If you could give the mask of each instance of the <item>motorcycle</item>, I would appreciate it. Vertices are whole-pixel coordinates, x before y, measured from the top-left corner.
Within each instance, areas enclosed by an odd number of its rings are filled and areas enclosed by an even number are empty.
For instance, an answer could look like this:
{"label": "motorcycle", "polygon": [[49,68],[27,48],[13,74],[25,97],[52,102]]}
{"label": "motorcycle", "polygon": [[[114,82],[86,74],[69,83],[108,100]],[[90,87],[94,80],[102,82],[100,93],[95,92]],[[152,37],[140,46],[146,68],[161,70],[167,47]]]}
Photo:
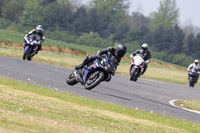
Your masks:
{"label": "motorcycle", "polygon": [[72,86],[73,85],[77,84],[78,83],[82,83],[80,84],[84,85],[85,89],[90,90],[97,86],[98,85],[102,82],[104,81],[108,82],[111,80],[112,74],[113,76],[116,69],[116,68],[115,64],[117,60],[115,56],[112,56],[110,57],[106,55],[101,59],[97,59],[93,62],[87,65],[83,68],[79,70],[74,70],[67,79],[66,82],[67,84]]}
{"label": "motorcycle", "polygon": [[39,43],[38,39],[39,40],[37,36],[33,35],[31,35],[28,37],[28,41],[24,40],[24,49],[23,60],[24,60],[28,59],[26,60],[31,61],[32,57],[36,54],[36,51],[38,47],[38,41]]}
{"label": "motorcycle", "polygon": [[136,82],[140,76],[142,71],[143,71],[144,67],[144,62],[145,64],[143,57],[143,55],[139,54],[134,55],[136,56],[131,57],[132,59],[132,61],[130,69],[130,81],[135,81]]}
{"label": "motorcycle", "polygon": [[197,83],[198,70],[197,69],[193,67],[193,68],[190,69],[188,73],[189,77],[189,85],[190,87],[194,87],[195,83]]}

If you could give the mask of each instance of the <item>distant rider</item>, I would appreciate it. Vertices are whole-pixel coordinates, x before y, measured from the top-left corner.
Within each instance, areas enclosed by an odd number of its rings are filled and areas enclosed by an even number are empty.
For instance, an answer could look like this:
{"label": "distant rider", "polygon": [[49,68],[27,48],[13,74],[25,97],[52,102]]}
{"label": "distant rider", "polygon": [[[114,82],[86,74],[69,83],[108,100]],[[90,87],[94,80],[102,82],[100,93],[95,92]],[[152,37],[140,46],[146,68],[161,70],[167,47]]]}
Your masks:
{"label": "distant rider", "polygon": [[[151,54],[149,50],[148,49],[148,44],[145,43],[141,45],[141,49],[138,49],[129,56],[132,58],[133,58],[133,56],[137,55],[135,54],[139,54],[143,55],[144,58],[143,58],[145,62],[144,63],[144,68],[142,72],[141,73],[142,76],[145,72],[148,66],[148,62],[149,63],[151,58]],[[130,69],[131,71],[131,68]]]}
{"label": "distant rider", "polygon": [[[197,74],[198,72],[196,79],[196,84],[199,78],[200,69],[199,60],[197,59],[195,59],[194,62],[189,65],[187,69],[188,69],[188,73],[192,68],[196,68],[198,70]],[[189,80],[189,76],[188,74],[188,78]]]}
{"label": "distant rider", "polygon": [[[117,62],[115,63],[116,67],[116,69],[119,64],[121,60],[121,59],[125,54],[127,50],[126,46],[123,44],[119,44],[115,47],[117,48],[109,47],[107,47],[103,49],[98,51],[96,54],[97,55],[92,56],[88,55],[80,65],[76,66],[75,67],[76,70],[83,68],[84,66],[92,62],[98,58],[102,58],[102,56],[106,54],[107,55],[112,55],[116,57],[117,58]],[[114,76],[114,73],[113,74]]]}
{"label": "distant rider", "polygon": [[24,40],[28,43],[29,43],[28,38],[29,36],[34,34],[35,36],[39,37],[38,43],[38,47],[36,51],[36,55],[40,49],[41,51],[42,49],[42,43],[45,39],[44,31],[42,26],[41,25],[37,25],[39,26],[36,26],[36,28],[30,31],[25,35]]}

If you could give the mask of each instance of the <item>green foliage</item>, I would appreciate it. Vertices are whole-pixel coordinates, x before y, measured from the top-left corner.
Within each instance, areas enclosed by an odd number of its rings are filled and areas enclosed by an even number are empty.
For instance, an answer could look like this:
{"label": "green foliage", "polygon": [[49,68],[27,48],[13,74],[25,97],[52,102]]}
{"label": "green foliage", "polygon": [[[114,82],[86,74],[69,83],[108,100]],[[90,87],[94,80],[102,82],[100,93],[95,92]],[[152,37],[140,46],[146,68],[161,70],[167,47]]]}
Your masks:
{"label": "green foliage", "polygon": [[155,16],[152,21],[151,26],[151,31],[155,31],[157,29],[161,26],[162,26],[166,29],[170,28],[178,24],[179,10],[176,6],[176,1],[174,0],[162,0],[160,3],[159,10],[158,8],[158,13],[155,14]]}
{"label": "green foliage", "polygon": [[40,5],[39,0],[29,0],[26,4],[25,6],[25,10],[24,10],[22,15],[20,19],[20,23],[25,26],[35,26],[39,24],[42,24],[43,20],[43,7]]}
{"label": "green foliage", "polygon": [[128,0],[105,0],[107,1],[103,0],[92,0],[93,3],[95,8],[99,11],[100,14],[109,14],[109,16],[113,16],[116,20],[117,18],[118,17],[126,14],[126,10],[128,9],[128,4],[125,2]]}
{"label": "green foliage", "polygon": [[192,62],[193,62],[194,58],[190,56],[188,56],[184,54],[168,54],[164,52],[153,52],[152,57],[158,59],[173,63],[174,64],[180,65],[186,67]]}
{"label": "green foliage", "polygon": [[24,10],[25,0],[10,0],[7,2],[5,2],[3,7],[2,8],[2,14],[1,12],[2,17],[3,17],[9,20],[18,22],[20,16],[23,10]]}

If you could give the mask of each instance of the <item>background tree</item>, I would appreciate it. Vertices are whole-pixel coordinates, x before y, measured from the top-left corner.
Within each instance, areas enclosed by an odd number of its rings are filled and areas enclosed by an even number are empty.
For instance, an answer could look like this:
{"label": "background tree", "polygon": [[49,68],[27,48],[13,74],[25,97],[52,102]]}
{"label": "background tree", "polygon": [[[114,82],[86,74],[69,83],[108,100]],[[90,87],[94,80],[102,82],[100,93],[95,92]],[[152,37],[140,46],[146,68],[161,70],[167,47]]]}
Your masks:
{"label": "background tree", "polygon": [[100,14],[106,14],[113,18],[113,19],[117,19],[117,18],[126,14],[128,9],[128,5],[127,0],[93,0],[91,1],[93,6],[95,7],[93,8],[96,8]]}
{"label": "background tree", "polygon": [[[2,12],[1,13],[2,17],[3,17],[9,20],[13,21],[18,22],[19,18],[20,17],[23,10],[24,10],[24,6],[26,2],[24,1],[26,0],[10,0],[5,2],[4,1],[4,5],[0,8],[2,8]],[[1,3],[0,4],[0,5],[3,4],[3,3]]]}
{"label": "background tree", "polygon": [[182,52],[186,54],[187,55],[193,55],[195,47],[195,39],[194,34],[189,34],[188,36],[187,34],[184,40],[184,45],[182,47]]}
{"label": "background tree", "polygon": [[0,0],[0,17],[2,17],[2,8],[4,4],[4,0]]}
{"label": "background tree", "polygon": [[165,27],[163,28],[165,29],[170,28],[178,24],[179,10],[176,6],[176,1],[174,0],[162,0],[160,3],[160,5],[158,9],[158,12],[154,15],[156,16],[152,19],[151,28],[150,26],[151,31],[155,31],[157,29],[161,26]]}
{"label": "background tree", "polygon": [[193,47],[194,51],[193,55],[194,55],[195,58],[199,58],[200,56],[200,51],[199,53],[200,47],[200,33],[198,33],[195,39],[195,46]]}
{"label": "background tree", "polygon": [[40,1],[38,0],[28,0],[25,6],[25,10],[24,10],[20,19],[20,23],[24,26],[35,26],[39,24],[41,24],[42,26],[43,22],[42,24],[43,20],[43,7],[44,6],[40,5]]}

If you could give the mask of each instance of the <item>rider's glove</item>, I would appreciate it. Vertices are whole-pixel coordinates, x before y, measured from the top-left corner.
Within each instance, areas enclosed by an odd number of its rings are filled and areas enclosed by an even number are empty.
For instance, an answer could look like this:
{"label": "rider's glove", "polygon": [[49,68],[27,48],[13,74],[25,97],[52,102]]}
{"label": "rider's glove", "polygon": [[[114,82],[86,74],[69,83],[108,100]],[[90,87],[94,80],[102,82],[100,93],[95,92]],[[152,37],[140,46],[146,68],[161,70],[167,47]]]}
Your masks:
{"label": "rider's glove", "polygon": [[130,54],[130,58],[133,58],[133,54]]}
{"label": "rider's glove", "polygon": [[102,59],[103,57],[97,54],[96,56],[98,59]]}
{"label": "rider's glove", "polygon": [[38,41],[38,44],[41,44],[41,41]]}
{"label": "rider's glove", "polygon": [[150,61],[151,60],[146,60],[145,62],[147,65]]}

